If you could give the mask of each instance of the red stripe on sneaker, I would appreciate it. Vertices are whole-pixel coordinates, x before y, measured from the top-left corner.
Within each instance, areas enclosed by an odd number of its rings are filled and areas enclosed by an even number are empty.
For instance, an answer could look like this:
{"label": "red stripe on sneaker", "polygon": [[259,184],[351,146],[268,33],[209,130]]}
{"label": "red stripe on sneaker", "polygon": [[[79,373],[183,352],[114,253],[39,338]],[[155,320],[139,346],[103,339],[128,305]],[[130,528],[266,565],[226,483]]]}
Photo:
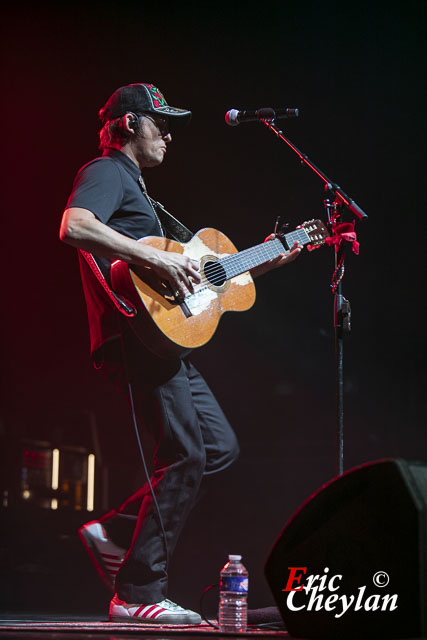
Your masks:
{"label": "red stripe on sneaker", "polygon": [[133,617],[150,618],[152,619],[158,617],[165,609],[155,604],[153,605],[143,605],[138,608],[133,615]]}
{"label": "red stripe on sneaker", "polygon": [[120,560],[121,558],[122,557],[116,554],[109,554],[103,553],[101,552],[102,557],[108,559],[116,560]]}
{"label": "red stripe on sneaker", "polygon": [[103,558],[104,562],[110,564],[121,564],[123,561],[123,559],[118,557],[116,558]]}

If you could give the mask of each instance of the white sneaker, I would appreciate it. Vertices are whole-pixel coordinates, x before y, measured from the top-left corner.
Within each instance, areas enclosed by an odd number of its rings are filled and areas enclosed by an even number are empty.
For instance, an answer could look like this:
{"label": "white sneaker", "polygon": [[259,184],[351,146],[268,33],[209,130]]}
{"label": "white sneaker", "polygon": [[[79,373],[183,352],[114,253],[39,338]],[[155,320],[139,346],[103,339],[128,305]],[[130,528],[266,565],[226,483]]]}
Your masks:
{"label": "white sneaker", "polygon": [[103,526],[97,521],[92,521],[82,526],[78,531],[79,536],[99,574],[107,586],[114,592],[115,578],[123,562],[126,552],[126,550],[119,547],[112,542]]}
{"label": "white sneaker", "polygon": [[121,600],[115,594],[110,604],[109,615],[109,620],[115,622],[133,623],[156,624],[195,625],[202,623],[200,615],[193,611],[185,609],[167,599],[155,604],[150,604],[146,605],[140,604],[129,604]]}

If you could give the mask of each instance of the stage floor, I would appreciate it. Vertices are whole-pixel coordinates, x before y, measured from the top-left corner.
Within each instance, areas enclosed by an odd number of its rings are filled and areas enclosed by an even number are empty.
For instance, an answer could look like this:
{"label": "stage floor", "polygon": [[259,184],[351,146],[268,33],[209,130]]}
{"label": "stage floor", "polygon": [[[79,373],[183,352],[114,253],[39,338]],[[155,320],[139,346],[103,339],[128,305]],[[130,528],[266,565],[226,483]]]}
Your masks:
{"label": "stage floor", "polygon": [[289,637],[285,631],[273,631],[261,628],[250,629],[245,633],[223,633],[205,623],[197,626],[145,625],[140,623],[132,624],[123,624],[107,622],[104,615],[82,615],[30,613],[21,614],[13,613],[0,614],[0,640],[28,638],[32,640],[50,639],[62,639],[66,637],[71,637],[76,640],[102,639],[117,640],[132,637],[138,637],[146,639],[152,638],[158,640],[172,640],[178,637],[195,640],[210,636],[214,636],[219,639],[233,636],[246,637],[285,637]]}

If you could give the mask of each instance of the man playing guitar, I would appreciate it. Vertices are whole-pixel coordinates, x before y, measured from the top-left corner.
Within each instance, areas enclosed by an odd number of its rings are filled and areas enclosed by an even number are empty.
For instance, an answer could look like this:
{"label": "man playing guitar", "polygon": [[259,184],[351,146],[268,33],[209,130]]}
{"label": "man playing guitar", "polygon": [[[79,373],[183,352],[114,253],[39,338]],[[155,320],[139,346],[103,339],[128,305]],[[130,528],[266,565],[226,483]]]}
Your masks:
{"label": "man playing guitar", "polygon": [[[238,444],[230,425],[206,383],[187,357],[160,357],[139,340],[126,322],[122,322],[111,291],[110,266],[117,259],[133,266],[141,279],[155,279],[177,302],[195,291],[202,281],[200,261],[181,253],[165,250],[137,240],[149,236],[163,236],[164,232],[141,175],[145,168],[160,166],[172,139],[171,130],[190,121],[191,111],[169,107],[160,91],[152,85],[139,83],[122,87],[115,91],[99,113],[102,124],[100,135],[101,156],[83,166],[77,175],[62,219],[60,239],[79,249],[82,279],[88,313],[93,360],[128,398],[134,409],[139,427],[155,439],[154,471],[151,481],[152,491],[144,485],[119,508],[84,526],[79,531],[81,538],[107,583],[116,588],[110,607],[110,619],[114,621],[177,624],[198,624],[201,620],[197,613],[182,608],[167,599],[168,562],[184,522],[196,499],[202,477],[226,469],[238,456]],[[250,271],[254,276],[283,265],[295,259],[302,250],[298,244]],[[125,516],[133,512],[138,513],[136,520]],[[117,441],[122,437],[118,426]]]}

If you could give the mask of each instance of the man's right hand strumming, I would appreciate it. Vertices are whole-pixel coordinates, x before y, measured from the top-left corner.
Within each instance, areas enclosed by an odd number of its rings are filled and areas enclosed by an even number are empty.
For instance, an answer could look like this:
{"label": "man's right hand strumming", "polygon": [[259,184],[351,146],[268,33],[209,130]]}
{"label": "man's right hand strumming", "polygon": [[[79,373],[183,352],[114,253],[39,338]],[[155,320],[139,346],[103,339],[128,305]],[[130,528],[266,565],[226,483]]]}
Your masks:
{"label": "man's right hand strumming", "polygon": [[178,297],[184,297],[189,292],[194,293],[194,284],[201,282],[200,265],[199,261],[187,257],[181,254],[156,249],[153,258],[153,264],[149,265],[162,280],[168,283],[174,295]]}
{"label": "man's right hand strumming", "polygon": [[199,262],[181,254],[161,250],[123,235],[99,221],[91,211],[75,207],[65,210],[63,218],[60,233],[61,240],[75,247],[112,260],[122,260],[138,267],[137,271],[142,280],[146,272],[151,283],[155,274],[160,283],[167,284],[173,294],[179,297],[183,297],[189,292],[194,292],[194,284],[199,283],[201,279]]}

